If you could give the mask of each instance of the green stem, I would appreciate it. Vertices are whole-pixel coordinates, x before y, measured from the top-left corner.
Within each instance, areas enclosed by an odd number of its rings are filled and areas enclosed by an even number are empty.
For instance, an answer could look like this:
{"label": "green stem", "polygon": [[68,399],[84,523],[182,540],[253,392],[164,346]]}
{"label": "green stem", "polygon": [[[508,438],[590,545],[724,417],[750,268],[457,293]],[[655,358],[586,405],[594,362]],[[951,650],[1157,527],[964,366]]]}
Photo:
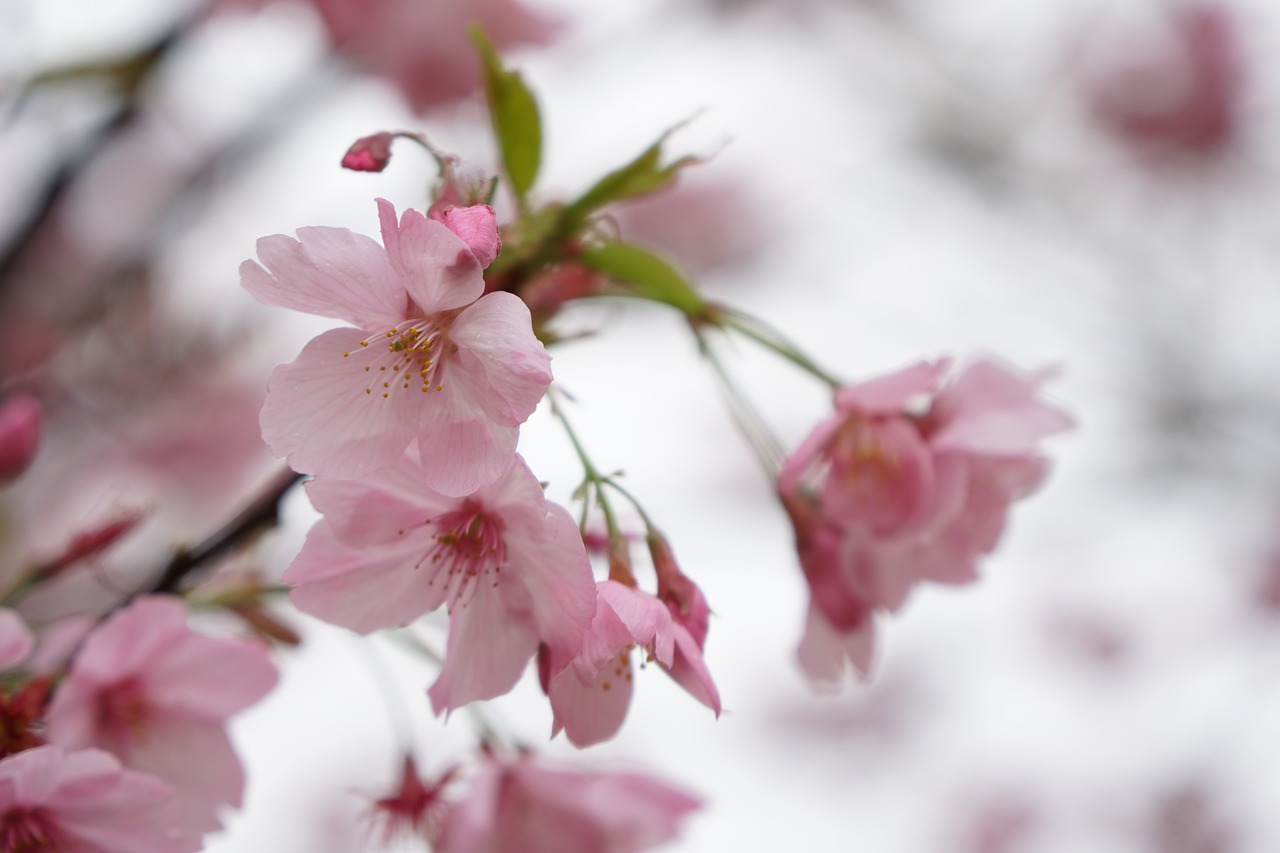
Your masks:
{"label": "green stem", "polygon": [[827,384],[833,389],[839,388],[844,384],[822,368],[811,358],[779,332],[758,319],[724,306],[715,306],[714,316],[719,320],[720,326],[737,332],[777,354]]}
{"label": "green stem", "polygon": [[770,481],[776,481],[785,456],[781,444],[769,429],[760,415],[738,388],[703,331],[694,326],[694,333],[698,341],[700,353],[712,368],[726,396],[731,416]]}

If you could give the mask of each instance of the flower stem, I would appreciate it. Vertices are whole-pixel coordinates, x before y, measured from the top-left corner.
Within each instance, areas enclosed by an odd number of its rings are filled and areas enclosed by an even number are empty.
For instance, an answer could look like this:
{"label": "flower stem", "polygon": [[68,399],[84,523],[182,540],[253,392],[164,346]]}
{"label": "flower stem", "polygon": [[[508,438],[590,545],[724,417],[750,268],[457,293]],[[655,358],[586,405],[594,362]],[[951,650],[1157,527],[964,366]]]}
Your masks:
{"label": "flower stem", "polygon": [[711,313],[719,327],[737,332],[778,355],[835,389],[844,384],[821,367],[797,346],[775,329],[758,319],[732,308],[716,305]]}

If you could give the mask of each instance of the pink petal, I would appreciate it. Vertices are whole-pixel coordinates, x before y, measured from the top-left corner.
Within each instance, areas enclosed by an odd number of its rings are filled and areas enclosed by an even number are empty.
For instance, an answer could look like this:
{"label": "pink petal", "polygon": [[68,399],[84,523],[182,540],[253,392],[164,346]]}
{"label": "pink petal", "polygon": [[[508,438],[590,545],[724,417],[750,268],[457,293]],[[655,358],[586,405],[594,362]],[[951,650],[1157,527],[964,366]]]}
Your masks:
{"label": "pink petal", "polygon": [[284,582],[298,585],[290,594],[290,599],[299,610],[322,620],[361,633],[406,625],[439,606],[444,601],[444,589],[429,584],[428,576],[416,570],[426,551],[420,541],[411,541],[392,549],[353,549],[340,542],[334,535],[332,527],[323,520],[312,527],[300,552],[281,577]]}
{"label": "pink petal", "polygon": [[429,315],[463,307],[479,299],[484,291],[482,268],[467,243],[439,222],[427,219],[420,211],[406,208],[397,224],[394,206],[384,199],[377,199],[386,255],[399,277],[400,282],[423,313]]}
{"label": "pink petal", "polygon": [[804,485],[804,478],[822,459],[823,451],[828,445],[844,417],[839,413],[819,423],[785,460],[779,473],[778,492],[784,496],[797,496]]}
{"label": "pink petal", "polygon": [[43,417],[41,408],[36,398],[26,393],[20,392],[6,397],[0,404],[0,484],[16,478],[25,471],[34,459],[39,446]]}
{"label": "pink petal", "polygon": [[624,654],[607,661],[590,682],[584,682],[574,667],[567,668],[552,681],[548,695],[554,716],[553,735],[562,729],[571,743],[582,748],[609,740],[619,731],[627,713],[634,689],[633,670],[629,657]]}
{"label": "pink petal", "polygon": [[22,619],[12,609],[0,607],[0,670],[8,669],[24,661],[30,653],[34,645],[34,637]]}
{"label": "pink petal", "polygon": [[512,424],[523,423],[536,408],[552,379],[549,354],[533,332],[529,310],[520,298],[511,293],[495,292],[486,295],[458,315],[450,330],[450,337],[459,347],[459,368],[467,375],[469,385],[482,390],[475,394],[488,414]]}
{"label": "pink petal", "polygon": [[368,328],[393,326],[405,318],[408,305],[407,290],[388,261],[386,251],[369,237],[338,228],[310,227],[298,229],[298,240],[280,234],[258,240],[257,252],[265,267],[247,259],[240,267],[242,285],[260,302],[342,320],[356,326]]}
{"label": "pink petal", "polygon": [[398,461],[418,428],[419,413],[427,395],[414,388],[404,389],[391,382],[387,390],[379,387],[376,359],[381,357],[377,347],[360,347],[364,333],[354,329],[336,329],[325,332],[308,343],[294,362],[277,367],[270,377],[267,396],[260,418],[264,440],[278,456],[284,456],[295,470],[351,480]]}
{"label": "pink petal", "polygon": [[171,788],[152,777],[123,769],[111,755],[97,750],[66,752],[54,746],[41,746],[10,756],[0,761],[0,791],[9,785],[17,794],[17,804],[45,808],[64,832],[77,842],[75,848],[104,853],[193,853],[202,847],[199,836],[185,835],[158,819],[158,813],[172,797]]}
{"label": "pink petal", "polygon": [[306,483],[306,491],[314,507],[323,514],[336,537],[354,548],[394,543],[422,527],[427,519],[453,506],[455,502],[442,496],[436,501],[422,487],[422,470],[418,459],[405,456],[397,464],[374,472],[358,481],[319,479]]}
{"label": "pink petal", "polygon": [[452,610],[445,662],[436,681],[427,692],[435,714],[456,709],[472,701],[494,698],[507,692],[513,687],[537,648],[538,637],[529,621],[512,617],[492,587],[479,585],[470,600]]}
{"label": "pink petal", "polygon": [[637,643],[651,649],[656,660],[666,668],[672,665],[674,650],[674,639],[673,622],[669,609],[655,597],[614,581],[606,581],[599,584],[599,594],[604,597],[631,633]]}
{"label": "pink petal", "polygon": [[278,673],[265,648],[259,642],[206,637],[192,632],[170,648],[164,657],[146,672],[148,695],[155,708],[196,719],[219,722],[257,703],[274,688],[278,680]]}
{"label": "pink petal", "polygon": [[951,359],[944,358],[933,362],[920,362],[892,373],[839,389],[835,394],[836,408],[841,412],[856,411],[866,414],[894,414],[902,412],[916,398],[931,394],[951,364]]}
{"label": "pink petal", "polygon": [[692,696],[706,706],[714,711],[718,718],[721,713],[721,700],[717,689],[705,664],[702,652],[697,643],[685,628],[679,625],[674,625],[675,652],[672,665],[667,670],[668,674]]}
{"label": "pink petal", "polygon": [[184,831],[198,836],[222,828],[219,812],[225,807],[238,807],[242,804],[245,778],[241,764],[223,725],[174,717],[166,717],[149,724],[147,737],[139,739],[123,759],[129,767],[160,779],[174,788],[175,795],[162,814],[167,824],[182,827]]}
{"label": "pink petal", "polygon": [[442,220],[447,228],[465,242],[479,262],[482,268],[487,268],[497,256],[501,247],[501,241],[493,209],[486,203],[465,207],[453,207],[443,211]]}
{"label": "pink petal", "polygon": [[[187,607],[178,599],[171,596],[152,595],[141,598],[113,615],[88,637],[83,648],[75,659],[74,666],[79,678],[95,684],[108,684],[145,671],[187,633]],[[61,687],[54,700],[55,707],[63,693]]]}
{"label": "pink petal", "polygon": [[519,567],[518,581],[528,592],[532,620],[541,640],[551,651],[553,660],[567,660],[577,655],[582,646],[584,634],[588,631],[597,612],[597,590],[586,551],[575,520],[564,508],[553,503],[546,503],[545,537],[539,540],[515,536],[509,528],[507,540],[508,558],[514,572]]}
{"label": "pink petal", "polygon": [[874,622],[869,618],[858,628],[848,633],[836,632],[816,608],[810,605],[804,634],[797,652],[799,664],[814,688],[821,692],[833,692],[842,688],[850,680],[851,670],[864,679],[869,675],[874,651]]}
{"label": "pink petal", "polygon": [[[506,471],[515,455],[519,431],[517,426],[500,424],[483,416],[465,419],[454,419],[457,413],[445,410],[443,406],[429,405],[424,414],[418,440],[422,461],[423,482],[425,486],[444,495],[460,497],[474,493],[497,480]],[[455,394],[450,402],[456,403],[461,397]]]}
{"label": "pink petal", "polygon": [[990,361],[981,361],[971,365],[938,395],[931,418],[939,425],[930,442],[939,451],[962,451],[971,453],[1007,456],[1031,456],[1037,453],[1037,443],[1046,436],[1070,429],[1075,423],[1066,413],[1037,398],[1042,376],[1024,378],[1005,367]]}

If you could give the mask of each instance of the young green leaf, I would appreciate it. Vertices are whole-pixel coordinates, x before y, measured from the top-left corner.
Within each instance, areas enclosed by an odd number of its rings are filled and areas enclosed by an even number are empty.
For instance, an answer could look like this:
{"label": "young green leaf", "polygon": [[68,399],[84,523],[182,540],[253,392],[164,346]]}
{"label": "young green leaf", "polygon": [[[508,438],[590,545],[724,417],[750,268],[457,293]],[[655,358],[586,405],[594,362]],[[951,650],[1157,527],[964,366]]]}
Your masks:
{"label": "young green leaf", "polygon": [[584,265],[630,287],[637,296],[670,305],[694,318],[704,316],[707,305],[689,282],[670,264],[647,249],[635,244],[622,242],[608,242],[586,249],[579,259]]}
{"label": "young green leaf", "polygon": [[604,176],[566,208],[566,221],[572,229],[579,225],[594,211],[608,204],[658,191],[672,184],[681,168],[701,162],[701,158],[686,156],[666,165],[661,164],[662,148],[668,137],[680,126],[665,131],[651,146],[630,162]]}
{"label": "young green leaf", "polygon": [[485,89],[492,122],[499,146],[504,168],[518,202],[523,207],[525,198],[536,178],[540,165],[542,141],[541,121],[536,100],[518,73],[505,69],[492,45],[478,26],[472,26],[468,32],[482,59]]}

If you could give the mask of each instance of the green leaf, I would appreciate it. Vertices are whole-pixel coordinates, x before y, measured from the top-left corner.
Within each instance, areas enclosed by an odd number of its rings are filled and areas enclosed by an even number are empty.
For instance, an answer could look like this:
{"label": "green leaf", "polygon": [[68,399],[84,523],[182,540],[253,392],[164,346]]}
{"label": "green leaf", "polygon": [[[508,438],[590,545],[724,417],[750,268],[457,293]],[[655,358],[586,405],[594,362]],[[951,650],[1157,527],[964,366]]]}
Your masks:
{"label": "green leaf", "polygon": [[526,195],[534,183],[540,166],[542,141],[541,121],[536,100],[518,73],[505,69],[492,45],[478,26],[472,26],[468,33],[480,54],[483,64],[485,89],[492,122],[501,153],[504,168],[519,203],[523,208]]}
{"label": "green leaf", "polygon": [[629,285],[636,296],[670,305],[692,317],[702,317],[708,307],[691,284],[669,263],[647,249],[635,244],[620,242],[608,242],[586,249],[579,259],[583,264],[615,280]]}
{"label": "green leaf", "polygon": [[591,213],[607,204],[652,193],[671,185],[682,168],[701,162],[701,158],[686,156],[666,165],[661,164],[662,146],[673,132],[683,125],[679,125],[668,130],[653,144],[629,163],[605,175],[566,209],[566,220],[572,228],[582,223]]}

